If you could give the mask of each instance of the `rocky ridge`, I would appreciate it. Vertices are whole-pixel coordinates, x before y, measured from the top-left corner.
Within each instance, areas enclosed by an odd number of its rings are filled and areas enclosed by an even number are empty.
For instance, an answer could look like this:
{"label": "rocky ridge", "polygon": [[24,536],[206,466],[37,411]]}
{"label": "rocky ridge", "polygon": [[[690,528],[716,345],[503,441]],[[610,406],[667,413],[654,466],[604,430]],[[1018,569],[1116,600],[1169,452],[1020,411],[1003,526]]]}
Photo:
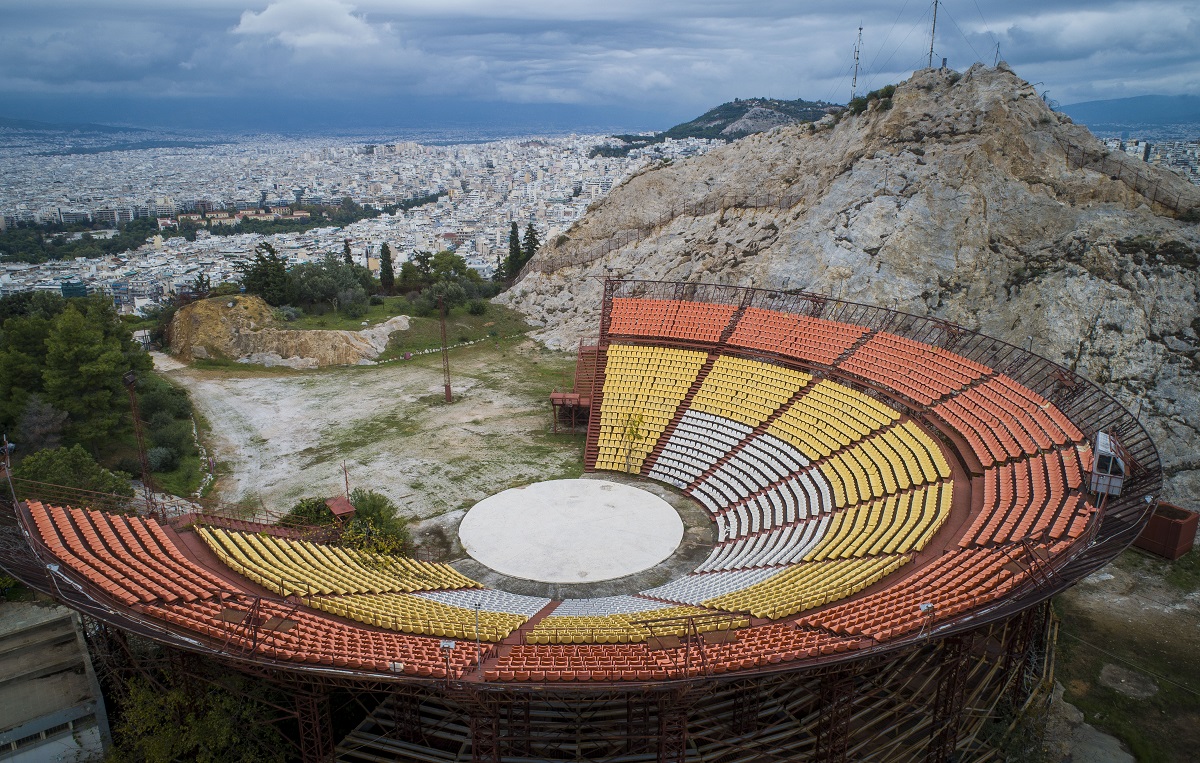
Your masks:
{"label": "rocky ridge", "polygon": [[542,326],[538,336],[550,346],[566,349],[596,331],[603,276],[795,289],[939,317],[1021,345],[1090,377],[1142,417],[1160,450],[1167,475],[1166,498],[1194,508],[1200,482],[1200,351],[1197,259],[1200,231],[1193,221],[1200,207],[1200,191],[1181,177],[1114,152],[1095,168],[1081,168],[1070,156],[1107,154],[1087,129],[1048,108],[1032,87],[1003,65],[966,71],[923,70],[898,86],[890,99],[873,99],[865,112],[773,129],[685,161],[655,166],[631,177],[537,255],[527,275],[500,298]]}
{"label": "rocky ridge", "polygon": [[370,364],[386,349],[391,333],[409,328],[408,316],[396,316],[381,324],[361,331],[329,330],[290,330],[277,328],[271,309],[261,298],[253,296],[211,297],[186,305],[177,312],[171,323],[171,343],[173,355],[182,360],[217,357],[270,366],[280,365],[306,369],[337,365]]}

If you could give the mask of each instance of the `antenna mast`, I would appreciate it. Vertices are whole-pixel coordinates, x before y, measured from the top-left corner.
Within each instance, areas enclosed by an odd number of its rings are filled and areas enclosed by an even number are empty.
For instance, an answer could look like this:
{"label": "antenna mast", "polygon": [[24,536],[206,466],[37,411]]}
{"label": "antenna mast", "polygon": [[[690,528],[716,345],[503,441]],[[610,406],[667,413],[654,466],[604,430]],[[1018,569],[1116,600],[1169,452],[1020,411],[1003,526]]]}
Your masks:
{"label": "antenna mast", "polygon": [[933,0],[933,15],[930,46],[928,62],[928,68],[932,68],[932,63],[934,52],[934,43],[936,31],[937,7],[938,9],[939,0]]}
{"label": "antenna mast", "polygon": [[858,35],[854,50],[854,73],[852,81],[852,88],[851,101],[857,96],[857,90],[856,86],[859,67],[862,38],[862,28],[861,21],[858,30]]}

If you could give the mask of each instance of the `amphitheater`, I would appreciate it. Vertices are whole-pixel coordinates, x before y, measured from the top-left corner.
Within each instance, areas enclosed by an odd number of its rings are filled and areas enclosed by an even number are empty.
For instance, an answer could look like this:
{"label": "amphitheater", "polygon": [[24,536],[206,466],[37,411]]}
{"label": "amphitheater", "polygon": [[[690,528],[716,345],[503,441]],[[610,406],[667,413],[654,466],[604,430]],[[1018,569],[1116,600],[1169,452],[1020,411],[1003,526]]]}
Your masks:
{"label": "amphitheater", "polygon": [[[667,484],[701,505],[711,521],[712,550],[695,569],[664,584],[619,595],[558,601],[486,587],[449,564],[374,556],[322,543],[302,530],[241,521],[220,513],[111,514],[85,498],[42,495],[15,504],[16,526],[0,562],[27,583],[85,614],[95,651],[137,663],[139,639],[157,642],[183,666],[201,661],[269,680],[293,695],[299,757],[306,761],[882,761],[995,760],[995,737],[1045,698],[1056,630],[1048,598],[1111,560],[1136,537],[1153,508],[1163,478],[1155,447],[1137,420],[1096,385],[1032,353],[946,322],[804,293],[679,283],[609,280],[605,285],[598,339],[586,342],[575,392],[588,414],[585,469],[621,473],[623,493],[597,503],[586,490],[569,501],[535,486],[463,521],[464,545],[507,574],[545,580],[601,579],[655,563],[679,540],[670,516],[634,497],[637,479]],[[334,739],[329,698],[337,690],[371,698],[357,729]],[[1123,466],[1096,475],[1098,442]],[[1123,478],[1120,492],[1093,491],[1094,478]],[[506,526],[520,516],[548,534]],[[595,536],[601,550],[574,549]]]}

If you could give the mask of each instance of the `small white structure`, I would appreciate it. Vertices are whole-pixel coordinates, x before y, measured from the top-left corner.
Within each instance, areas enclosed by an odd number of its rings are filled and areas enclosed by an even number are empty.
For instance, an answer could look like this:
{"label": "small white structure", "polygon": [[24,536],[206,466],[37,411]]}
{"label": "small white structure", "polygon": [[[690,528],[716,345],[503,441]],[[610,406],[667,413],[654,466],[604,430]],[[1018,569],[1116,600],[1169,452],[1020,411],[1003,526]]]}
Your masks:
{"label": "small white structure", "polygon": [[1120,495],[1127,472],[1126,461],[1123,448],[1117,440],[1106,432],[1100,432],[1096,436],[1093,452],[1093,461],[1091,467],[1090,490],[1094,493],[1111,495],[1115,497]]}

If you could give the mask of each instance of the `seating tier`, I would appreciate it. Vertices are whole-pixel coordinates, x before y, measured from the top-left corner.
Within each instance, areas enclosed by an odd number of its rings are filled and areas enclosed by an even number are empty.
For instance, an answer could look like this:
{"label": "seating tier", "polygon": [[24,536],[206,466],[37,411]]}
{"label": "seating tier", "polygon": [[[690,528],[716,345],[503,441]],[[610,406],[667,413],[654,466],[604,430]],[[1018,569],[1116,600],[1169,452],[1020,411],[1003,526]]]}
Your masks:
{"label": "seating tier", "polygon": [[714,364],[690,404],[690,410],[705,412],[754,427],[765,420],[811,380],[811,375],[781,366],[730,356],[721,356]]}
{"label": "seating tier", "polygon": [[726,343],[731,346],[757,349],[823,365],[830,365],[867,331],[859,327],[807,316],[748,307]]}
{"label": "seating tier", "polygon": [[872,337],[838,365],[840,369],[878,383],[926,406],[943,397],[961,389],[990,372],[988,368],[966,358],[940,348],[887,333],[879,333]]}
{"label": "seating tier", "polygon": [[[819,628],[847,636],[862,635],[883,641],[900,636],[949,618],[1002,596],[1027,576],[1028,567],[1012,561],[1008,556],[990,549],[959,549],[944,554],[912,576],[883,591],[800,618],[797,625]],[[1051,554],[1060,551],[1066,544],[1056,544],[1048,548]]]}
{"label": "seating tier", "polygon": [[689,341],[713,343],[718,341],[736,310],[736,306],[673,300],[614,298],[612,302],[609,331],[610,335],[657,337]]}
{"label": "seating tier", "polygon": [[596,468],[638,473],[645,458],[654,447],[665,428],[674,417],[680,404],[707,358],[705,353],[666,348],[611,344],[608,348],[600,417]]}
{"label": "seating tier", "polygon": [[403,592],[440,589],[481,588],[481,584],[466,577],[448,565],[423,562],[406,558],[367,553],[339,547],[284,539],[265,534],[247,534],[216,528],[199,527],[196,531],[221,561],[243,576],[283,596],[292,595],[308,596],[315,595]]}

